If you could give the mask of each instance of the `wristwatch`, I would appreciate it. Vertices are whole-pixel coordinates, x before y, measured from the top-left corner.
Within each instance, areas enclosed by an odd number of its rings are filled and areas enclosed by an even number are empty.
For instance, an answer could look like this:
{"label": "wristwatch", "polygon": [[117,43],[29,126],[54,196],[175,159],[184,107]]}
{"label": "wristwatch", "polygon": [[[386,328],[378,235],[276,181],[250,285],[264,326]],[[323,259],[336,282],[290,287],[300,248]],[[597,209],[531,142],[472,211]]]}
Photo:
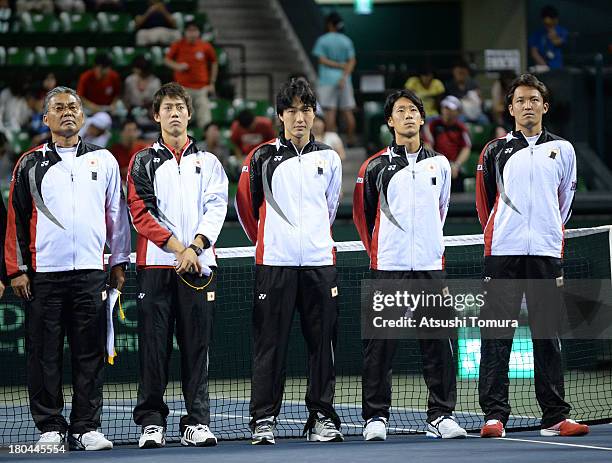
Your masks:
{"label": "wristwatch", "polygon": [[116,264],[111,268],[117,267],[121,267],[126,273],[129,269],[129,263],[125,262],[117,264]]}
{"label": "wristwatch", "polygon": [[189,247],[189,248],[193,250],[197,256],[200,256],[202,254],[203,250],[203,249],[194,244],[190,244]]}

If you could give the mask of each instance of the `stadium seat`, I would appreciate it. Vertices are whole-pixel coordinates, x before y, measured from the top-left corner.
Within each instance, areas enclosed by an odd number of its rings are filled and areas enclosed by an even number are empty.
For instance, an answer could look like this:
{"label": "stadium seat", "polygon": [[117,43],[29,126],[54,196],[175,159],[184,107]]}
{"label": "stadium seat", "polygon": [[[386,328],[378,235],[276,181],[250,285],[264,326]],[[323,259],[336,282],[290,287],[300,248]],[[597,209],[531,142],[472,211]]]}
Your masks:
{"label": "stadium seat", "polygon": [[273,106],[266,100],[259,100],[255,101],[249,100],[245,100],[241,98],[238,98],[233,101],[232,105],[234,109],[234,113],[236,114],[244,109],[248,109],[252,111],[256,116],[262,116],[270,118],[275,118],[275,111]]}
{"label": "stadium seat", "polygon": [[493,137],[493,126],[489,125],[484,125],[472,123],[467,123],[468,128],[470,132],[470,136],[473,148],[480,151]]}
{"label": "stadium seat", "polygon": [[63,12],[59,15],[62,26],[62,30],[65,32],[95,32],[98,28],[98,24],[95,18],[92,14],[86,13],[82,14],[76,13],[71,14],[66,12]]}
{"label": "stadium seat", "polygon": [[138,47],[140,48],[130,47],[121,47],[117,46],[112,48],[111,54],[114,66],[121,67],[129,67],[136,56],[140,55],[144,55],[148,60],[153,61],[151,52],[150,48]]}
{"label": "stadium seat", "polygon": [[97,21],[101,32],[108,33],[115,33],[134,32],[134,23],[133,19],[129,14],[101,12],[97,14]]}
{"label": "stadium seat", "polygon": [[30,66],[34,64],[35,60],[35,55],[31,48],[23,48],[11,47],[7,49],[6,63],[7,65],[20,66]]}
{"label": "stadium seat", "polygon": [[66,48],[49,47],[47,48],[41,46],[35,47],[36,60],[36,64],[43,66],[63,66],[67,67],[73,65],[75,60],[73,50]]}
{"label": "stadium seat", "polygon": [[26,12],[21,14],[15,24],[16,31],[28,33],[52,33],[60,30],[60,23],[56,17],[52,15],[32,14]]}
{"label": "stadium seat", "polygon": [[6,51],[4,47],[0,47],[0,65],[2,65],[6,64]]}
{"label": "stadium seat", "polygon": [[210,103],[213,121],[221,125],[230,125],[234,119],[235,110],[232,106],[231,102],[227,100],[218,99],[216,100],[211,100]]}
{"label": "stadium seat", "polygon": [[167,51],[167,49],[165,49],[159,46],[152,46],[154,47],[150,47],[151,58],[153,66],[160,66],[164,64],[164,58]]}
{"label": "stadium seat", "polygon": [[193,126],[188,129],[188,134],[192,137],[198,142],[203,140],[203,128],[195,126]]}

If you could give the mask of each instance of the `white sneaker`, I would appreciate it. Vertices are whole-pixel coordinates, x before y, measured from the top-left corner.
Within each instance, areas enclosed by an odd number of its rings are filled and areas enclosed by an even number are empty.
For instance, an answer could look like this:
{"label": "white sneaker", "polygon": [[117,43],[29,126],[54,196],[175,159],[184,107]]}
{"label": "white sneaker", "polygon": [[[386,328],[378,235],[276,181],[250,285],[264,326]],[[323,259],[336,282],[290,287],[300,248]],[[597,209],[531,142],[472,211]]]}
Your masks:
{"label": "white sneaker", "polygon": [[195,446],[199,447],[208,446],[213,446],[217,445],[217,439],[207,425],[201,424],[191,425],[186,426],[181,437],[181,444],[184,446]]}
{"label": "white sneaker", "polygon": [[330,442],[342,442],[344,439],[342,434],[336,427],[333,421],[329,418],[317,413],[317,417],[314,423],[308,431],[307,434],[307,441]]}
{"label": "white sneaker", "polygon": [[275,421],[274,417],[267,417],[256,421],[255,428],[253,432],[251,441],[252,445],[274,445],[275,443],[274,431],[275,427]]}
{"label": "white sneaker", "polygon": [[46,446],[60,445],[64,443],[65,438],[66,434],[58,431],[50,431],[42,433],[36,445],[48,445]]}
{"label": "white sneaker", "polygon": [[386,426],[387,424],[387,419],[383,417],[375,417],[368,420],[367,421],[364,427],[363,434],[364,440],[369,441],[382,441],[386,440],[387,436]]}
{"label": "white sneaker", "polygon": [[81,434],[69,434],[68,439],[70,450],[84,450],[88,451],[109,450],[113,448],[113,443],[104,437],[103,433],[96,431],[91,431]]}
{"label": "white sneaker", "polygon": [[455,439],[456,438],[467,438],[467,431],[461,427],[456,421],[455,417],[450,415],[446,415],[438,418],[431,423],[427,423],[427,429],[426,436],[430,438]]}
{"label": "white sneaker", "polygon": [[139,439],[139,448],[147,449],[148,448],[159,448],[165,446],[166,442],[164,429],[162,426],[154,425],[148,425],[143,428],[142,433]]}

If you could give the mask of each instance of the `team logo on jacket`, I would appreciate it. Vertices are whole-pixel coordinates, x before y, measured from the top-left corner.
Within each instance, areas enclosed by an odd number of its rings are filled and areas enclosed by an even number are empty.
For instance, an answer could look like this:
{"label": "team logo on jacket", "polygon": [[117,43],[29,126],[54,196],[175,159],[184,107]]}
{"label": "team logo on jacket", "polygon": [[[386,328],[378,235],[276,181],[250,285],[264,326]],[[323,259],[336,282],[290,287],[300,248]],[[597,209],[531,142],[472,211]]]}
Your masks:
{"label": "team logo on jacket", "polygon": [[512,153],[513,149],[511,146],[510,148],[506,148],[504,151],[505,154],[508,154]]}
{"label": "team logo on jacket", "polygon": [[436,166],[432,163],[431,163],[427,165],[427,169],[432,172],[434,172],[436,170]]}
{"label": "team logo on jacket", "polygon": [[98,159],[96,158],[92,158],[88,160],[88,165],[91,171],[96,170],[97,170],[98,166]]}
{"label": "team logo on jacket", "polygon": [[560,150],[558,149],[554,149],[550,151],[549,157],[554,160],[556,157],[556,156],[560,154]]}
{"label": "team logo on jacket", "polygon": [[362,184],[364,180],[363,177],[357,177],[356,183],[358,184]]}
{"label": "team logo on jacket", "polygon": [[247,167],[246,165],[242,167],[242,172],[244,173],[248,173],[248,165]]}
{"label": "team logo on jacket", "polygon": [[197,159],[194,161],[195,167],[195,172],[196,174],[200,174],[201,172],[201,160]]}
{"label": "team logo on jacket", "polygon": [[209,291],[211,292],[207,292],[207,301],[211,302],[215,300],[215,292],[213,291]]}

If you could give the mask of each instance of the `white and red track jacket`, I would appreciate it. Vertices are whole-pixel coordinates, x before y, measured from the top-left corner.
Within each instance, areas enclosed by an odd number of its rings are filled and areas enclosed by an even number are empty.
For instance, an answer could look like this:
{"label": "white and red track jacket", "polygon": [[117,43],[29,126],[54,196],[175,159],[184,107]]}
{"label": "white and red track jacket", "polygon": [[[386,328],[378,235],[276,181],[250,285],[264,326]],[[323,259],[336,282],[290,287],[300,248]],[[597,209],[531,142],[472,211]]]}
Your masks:
{"label": "white and red track jacket", "polygon": [[510,133],[506,136],[492,141],[482,151],[477,169],[476,180],[477,185],[476,202],[479,219],[484,231],[485,255],[531,255],[561,258],[563,254],[563,229],[570,217],[577,179],[575,153],[572,144],[544,129],[534,146],[530,146],[521,131]]}
{"label": "white and red track jacket", "polygon": [[241,223],[249,239],[256,244],[256,264],[275,266],[325,266],[335,264],[335,252],[331,229],[337,210],[341,186],[342,169],[339,155],[328,146],[312,139],[300,151],[282,136],[254,148],[245,160],[239,182],[236,198],[236,208]]}
{"label": "white and red track jacket", "polygon": [[180,153],[175,153],[160,139],[150,147],[140,151],[133,156],[128,172],[128,205],[134,227],[138,233],[137,244],[137,267],[159,266],[172,268],[175,264],[175,255],[163,248],[172,234],[187,247],[198,234],[205,236],[211,244],[199,257],[201,263],[210,267],[216,265],[214,246],[223,225],[227,211],[228,191],[228,180],[222,165],[212,153],[199,150],[191,137]]}
{"label": "white and red track jacket", "polygon": [[28,271],[41,272],[54,272],[91,269],[104,269],[104,245],[109,247],[111,255],[109,261],[110,266],[129,262],[130,246],[130,236],[127,211],[121,191],[121,180],[117,161],[108,150],[79,140],[72,168],[62,160],[53,143],[44,144],[22,155],[15,167],[9,196],[5,256],[8,276],[12,278]]}
{"label": "white and red track jacket", "polygon": [[408,155],[404,146],[394,144],[375,154],[363,163],[359,172],[353,198],[353,216],[356,227],[370,258],[370,268],[375,270],[396,271],[422,271],[443,269],[444,252],[443,227],[448,209],[450,195],[451,171],[449,162],[443,155],[421,147],[417,155]]}

